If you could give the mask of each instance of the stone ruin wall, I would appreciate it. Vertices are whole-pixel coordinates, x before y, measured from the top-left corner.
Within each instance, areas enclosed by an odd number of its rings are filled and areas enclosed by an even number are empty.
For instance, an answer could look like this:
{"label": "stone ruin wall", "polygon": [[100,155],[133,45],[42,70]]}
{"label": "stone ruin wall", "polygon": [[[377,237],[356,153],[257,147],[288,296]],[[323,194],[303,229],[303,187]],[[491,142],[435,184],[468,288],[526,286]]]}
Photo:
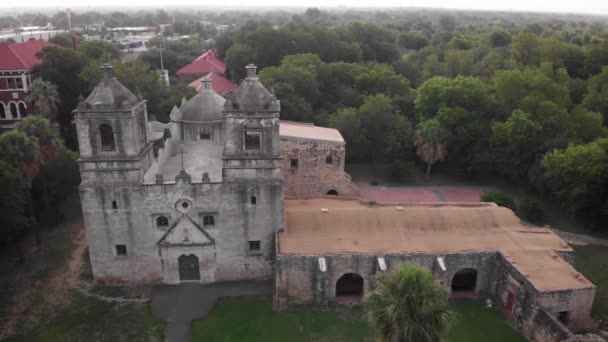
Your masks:
{"label": "stone ruin wall", "polygon": [[[588,328],[592,322],[589,315],[596,288],[541,293],[499,253],[494,251],[473,251],[442,255],[448,268],[445,272],[439,268],[436,254],[390,254],[384,256],[388,271],[403,263],[413,263],[429,269],[443,286],[450,290],[452,280],[455,273],[465,268],[477,269],[477,282],[475,291],[479,297],[492,299],[494,305],[505,308],[509,290],[515,294],[515,303],[511,314],[505,313],[510,324],[532,342],[559,342],[566,341],[595,342],[604,340],[595,335],[576,335],[570,329],[577,331]],[[380,272],[377,255],[355,254],[344,254],[324,256],[326,263],[326,272],[321,272],[319,266],[319,256],[304,256],[279,254],[277,258],[275,279],[276,283],[274,305],[277,310],[285,309],[288,304],[314,303],[317,307],[324,307],[335,300],[335,288],[337,280],[345,273],[357,273],[364,278],[364,295],[373,289],[376,276]],[[558,321],[556,317],[559,311],[570,311],[568,327]]]}
{"label": "stone ruin wall", "polygon": [[[346,156],[344,143],[336,143],[313,140],[281,137],[283,164],[284,191],[286,197],[305,197],[327,195],[328,191],[335,190],[339,196],[358,196],[358,190],[344,170]],[[298,159],[298,167],[292,167],[291,159]],[[326,163],[326,158],[331,155],[331,164]]]}

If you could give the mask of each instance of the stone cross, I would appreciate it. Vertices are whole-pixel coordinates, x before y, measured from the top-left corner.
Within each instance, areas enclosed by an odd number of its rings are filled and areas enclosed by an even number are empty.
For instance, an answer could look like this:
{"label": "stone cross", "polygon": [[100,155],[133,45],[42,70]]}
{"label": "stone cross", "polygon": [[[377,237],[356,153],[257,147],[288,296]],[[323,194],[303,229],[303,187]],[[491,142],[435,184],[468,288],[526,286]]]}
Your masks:
{"label": "stone cross", "polygon": [[180,147],[180,152],[179,152],[181,156],[181,169],[184,170],[184,156],[185,152],[184,151],[184,147],[182,143]]}

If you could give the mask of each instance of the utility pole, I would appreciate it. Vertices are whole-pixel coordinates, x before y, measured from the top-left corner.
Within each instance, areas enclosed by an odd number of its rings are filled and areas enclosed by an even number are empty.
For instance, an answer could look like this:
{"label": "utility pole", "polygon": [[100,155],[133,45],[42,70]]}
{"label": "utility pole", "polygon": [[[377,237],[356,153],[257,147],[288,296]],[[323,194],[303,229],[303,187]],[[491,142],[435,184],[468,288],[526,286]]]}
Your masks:
{"label": "utility pole", "polygon": [[162,43],[163,39],[162,32],[160,34],[160,64],[161,70],[164,70],[163,57],[163,52]]}
{"label": "utility pole", "polygon": [[71,32],[72,29],[71,24],[71,12],[69,8],[67,10],[68,27],[68,32]]}

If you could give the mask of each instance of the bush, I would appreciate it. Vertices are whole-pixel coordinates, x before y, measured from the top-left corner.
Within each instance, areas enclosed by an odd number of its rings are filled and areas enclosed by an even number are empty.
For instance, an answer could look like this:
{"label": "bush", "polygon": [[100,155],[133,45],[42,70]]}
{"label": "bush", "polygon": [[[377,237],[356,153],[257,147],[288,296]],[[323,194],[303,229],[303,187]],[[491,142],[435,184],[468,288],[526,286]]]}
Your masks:
{"label": "bush", "polygon": [[516,212],[517,208],[516,203],[513,198],[509,195],[505,193],[496,191],[493,191],[484,193],[481,197],[481,202],[493,202],[500,206],[506,207]]}
{"label": "bush", "polygon": [[543,219],[544,214],[543,210],[539,201],[529,198],[525,198],[520,205],[520,211],[523,218],[527,221],[534,223],[541,223]]}
{"label": "bush", "polygon": [[388,166],[387,170],[390,178],[394,181],[403,181],[410,180],[413,174],[414,166],[412,162],[395,160],[397,161],[391,162]]}

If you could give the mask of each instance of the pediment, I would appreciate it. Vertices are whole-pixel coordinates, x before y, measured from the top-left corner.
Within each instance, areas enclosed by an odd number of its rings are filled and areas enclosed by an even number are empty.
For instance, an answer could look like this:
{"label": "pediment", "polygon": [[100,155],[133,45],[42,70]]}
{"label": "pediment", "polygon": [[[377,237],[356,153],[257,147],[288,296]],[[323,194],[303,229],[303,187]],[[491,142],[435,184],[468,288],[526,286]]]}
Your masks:
{"label": "pediment", "polygon": [[214,245],[215,242],[211,236],[191,218],[184,213],[169,229],[159,241],[157,245],[162,246],[177,245],[181,246],[194,245]]}

